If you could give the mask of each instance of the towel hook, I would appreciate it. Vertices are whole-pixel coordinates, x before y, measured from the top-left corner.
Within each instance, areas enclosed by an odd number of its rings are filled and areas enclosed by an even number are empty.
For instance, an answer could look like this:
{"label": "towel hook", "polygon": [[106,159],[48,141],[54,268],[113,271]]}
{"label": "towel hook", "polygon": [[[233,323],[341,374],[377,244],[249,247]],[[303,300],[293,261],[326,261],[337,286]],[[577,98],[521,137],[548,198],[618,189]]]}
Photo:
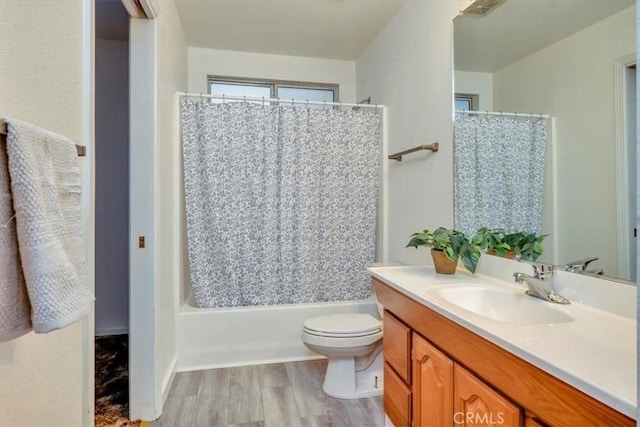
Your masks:
{"label": "towel hook", "polygon": [[222,97],[223,102],[223,106],[225,103],[225,95],[224,93]]}
{"label": "towel hook", "polygon": [[262,105],[264,108],[265,103],[265,99],[263,95],[262,100]]}
{"label": "towel hook", "polygon": [[292,108],[294,108],[295,107],[294,102],[294,98],[291,99],[292,104]]}

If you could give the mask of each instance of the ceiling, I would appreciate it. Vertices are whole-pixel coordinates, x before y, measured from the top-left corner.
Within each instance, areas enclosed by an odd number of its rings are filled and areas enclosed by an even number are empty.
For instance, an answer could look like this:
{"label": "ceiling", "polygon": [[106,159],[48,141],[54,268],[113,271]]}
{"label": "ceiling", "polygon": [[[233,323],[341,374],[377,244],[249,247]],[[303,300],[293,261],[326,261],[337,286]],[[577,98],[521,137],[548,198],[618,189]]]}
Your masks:
{"label": "ceiling", "polygon": [[176,4],[189,46],[217,49],[312,57],[348,60],[356,60],[403,4],[405,0],[183,0],[176,0]]}
{"label": "ceiling", "polygon": [[603,19],[635,4],[635,0],[508,0],[483,17],[469,16],[459,16],[454,20],[455,70],[485,72],[492,73]]}

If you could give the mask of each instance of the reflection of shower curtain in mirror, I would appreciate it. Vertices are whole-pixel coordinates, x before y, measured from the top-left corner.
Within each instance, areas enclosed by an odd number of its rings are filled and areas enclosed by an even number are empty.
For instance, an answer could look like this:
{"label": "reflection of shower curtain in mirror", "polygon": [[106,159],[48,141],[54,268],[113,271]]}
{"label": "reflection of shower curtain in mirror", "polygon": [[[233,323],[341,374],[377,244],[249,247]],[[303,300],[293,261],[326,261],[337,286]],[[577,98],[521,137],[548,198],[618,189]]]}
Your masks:
{"label": "reflection of shower curtain in mirror", "polygon": [[470,115],[458,114],[454,126],[454,223],[456,228],[468,235],[474,234],[479,227],[503,228],[508,232],[523,231],[541,233],[542,222],[543,182],[547,125],[545,119],[513,117],[496,115]]}
{"label": "reflection of shower curtain in mirror", "polygon": [[218,104],[182,101],[182,116],[185,189],[189,262],[194,299],[200,307],[213,307],[282,304],[363,299],[371,294],[370,280],[366,271],[375,258],[376,219],[380,154],[380,112],[328,109],[322,110],[237,102]]}

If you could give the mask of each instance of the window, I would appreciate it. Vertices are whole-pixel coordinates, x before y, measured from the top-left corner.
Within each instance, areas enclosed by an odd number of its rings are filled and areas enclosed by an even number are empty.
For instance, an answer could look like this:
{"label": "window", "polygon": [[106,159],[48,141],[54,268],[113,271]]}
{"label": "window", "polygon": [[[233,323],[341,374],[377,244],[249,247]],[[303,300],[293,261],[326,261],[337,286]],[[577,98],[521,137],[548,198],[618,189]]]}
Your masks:
{"label": "window", "polygon": [[461,94],[455,93],[455,110],[477,110],[479,103],[479,96],[472,94]]}
{"label": "window", "polygon": [[[295,99],[296,100],[305,100],[321,102],[339,102],[338,90],[339,86],[334,84],[268,80],[246,79],[212,76],[208,76],[209,94],[223,94],[227,96],[241,97],[272,98],[279,98],[285,100]],[[309,108],[333,108],[332,106],[316,105],[309,105]],[[220,103],[224,101],[221,99],[212,99],[212,102]],[[249,102],[261,102],[259,101],[246,101]]]}

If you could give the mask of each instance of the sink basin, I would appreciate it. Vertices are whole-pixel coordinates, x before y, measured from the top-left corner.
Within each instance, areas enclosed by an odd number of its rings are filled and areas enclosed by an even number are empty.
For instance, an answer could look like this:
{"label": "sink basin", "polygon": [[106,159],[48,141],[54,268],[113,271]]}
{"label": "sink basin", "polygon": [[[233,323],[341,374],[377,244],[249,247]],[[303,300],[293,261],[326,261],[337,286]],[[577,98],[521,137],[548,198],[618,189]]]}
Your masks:
{"label": "sink basin", "polygon": [[528,296],[523,291],[502,289],[493,287],[461,285],[449,285],[445,287],[429,290],[431,294],[472,313],[494,320],[506,322],[543,324],[562,323],[573,321],[572,317],[566,313],[554,307],[551,303]]}

